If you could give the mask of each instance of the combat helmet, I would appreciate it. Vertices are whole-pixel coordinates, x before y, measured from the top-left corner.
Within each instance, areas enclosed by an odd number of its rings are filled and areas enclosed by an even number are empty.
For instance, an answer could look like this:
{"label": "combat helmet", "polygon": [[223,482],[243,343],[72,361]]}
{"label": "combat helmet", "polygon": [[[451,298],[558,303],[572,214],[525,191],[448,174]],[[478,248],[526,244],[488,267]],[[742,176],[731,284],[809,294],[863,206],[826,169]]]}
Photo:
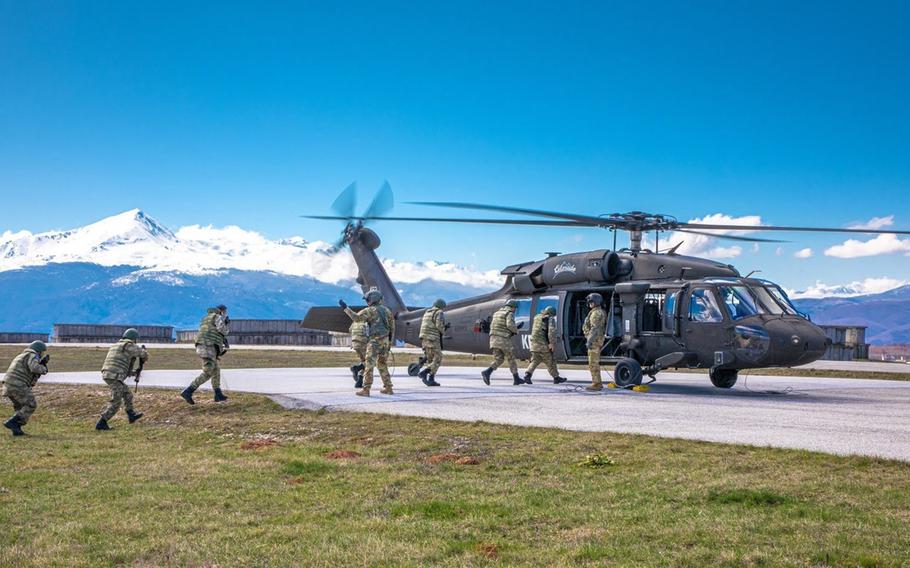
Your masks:
{"label": "combat helmet", "polygon": [[542,313],[552,316],[556,314],[556,309],[552,306],[546,306],[542,311]]}
{"label": "combat helmet", "polygon": [[504,307],[509,307],[515,309],[517,309],[518,305],[518,301],[514,299],[510,299],[505,302]]}
{"label": "combat helmet", "polygon": [[603,297],[598,293],[589,293],[586,298],[586,303],[592,303],[596,306],[603,306]]}
{"label": "combat helmet", "polygon": [[433,306],[434,307],[441,309],[445,308],[447,304],[444,300],[440,298],[434,301]]}
{"label": "combat helmet", "polygon": [[133,341],[138,341],[140,335],[137,329],[133,328],[129,328],[124,331],[122,338],[127,339]]}
{"label": "combat helmet", "polygon": [[368,305],[371,306],[377,304],[381,302],[383,298],[382,294],[377,290],[373,289],[368,292],[364,297]]}
{"label": "combat helmet", "polygon": [[43,341],[37,340],[39,341],[34,341],[29,344],[28,349],[33,350],[38,353],[44,353],[47,349],[46,345]]}

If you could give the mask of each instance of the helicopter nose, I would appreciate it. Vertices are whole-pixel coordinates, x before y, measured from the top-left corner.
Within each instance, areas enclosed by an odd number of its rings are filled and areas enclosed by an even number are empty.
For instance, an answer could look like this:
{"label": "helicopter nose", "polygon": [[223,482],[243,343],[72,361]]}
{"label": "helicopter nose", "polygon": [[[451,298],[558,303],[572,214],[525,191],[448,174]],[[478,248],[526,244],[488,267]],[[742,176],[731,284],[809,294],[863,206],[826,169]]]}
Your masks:
{"label": "helicopter nose", "polygon": [[810,363],[820,358],[824,353],[830,341],[825,335],[822,330],[810,322],[801,319],[797,320],[769,322],[768,330],[772,338],[772,348],[769,354],[775,365],[790,366],[797,366]]}

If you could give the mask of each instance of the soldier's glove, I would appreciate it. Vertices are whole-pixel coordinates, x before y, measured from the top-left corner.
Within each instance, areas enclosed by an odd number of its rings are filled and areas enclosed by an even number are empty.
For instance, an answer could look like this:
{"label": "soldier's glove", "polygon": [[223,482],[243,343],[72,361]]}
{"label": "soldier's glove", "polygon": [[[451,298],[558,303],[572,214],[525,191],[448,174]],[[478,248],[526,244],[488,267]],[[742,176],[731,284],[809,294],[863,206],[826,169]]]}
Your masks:
{"label": "soldier's glove", "polygon": [[524,326],[525,322],[523,321],[519,323],[518,323],[516,327],[518,329],[522,329]]}
{"label": "soldier's glove", "polygon": [[339,306],[343,309],[347,309],[348,307],[347,303],[342,299],[341,298],[338,302]]}
{"label": "soldier's glove", "polygon": [[50,355],[48,354],[47,353],[44,357],[39,360],[39,363],[44,366],[48,366],[47,365],[50,359]]}
{"label": "soldier's glove", "polygon": [[449,329],[451,325],[450,323],[446,323],[444,326],[444,329],[447,330]]}
{"label": "soldier's glove", "polygon": [[226,316],[224,319],[224,323],[229,325],[231,320],[230,317]]}

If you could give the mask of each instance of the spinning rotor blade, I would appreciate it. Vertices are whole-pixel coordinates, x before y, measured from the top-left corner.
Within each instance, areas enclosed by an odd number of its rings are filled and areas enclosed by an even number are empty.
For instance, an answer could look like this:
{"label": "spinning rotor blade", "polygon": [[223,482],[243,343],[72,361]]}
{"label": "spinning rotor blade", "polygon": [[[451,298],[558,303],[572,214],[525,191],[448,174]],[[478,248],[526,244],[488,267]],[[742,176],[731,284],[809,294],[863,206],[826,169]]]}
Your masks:
{"label": "spinning rotor blade", "polygon": [[503,212],[516,213],[526,215],[546,217],[574,221],[589,226],[597,226],[601,227],[616,226],[622,226],[623,221],[612,220],[608,217],[596,217],[577,214],[572,214],[531,209],[501,206],[456,202],[407,202],[411,204],[439,207],[467,209]]}
{"label": "spinning rotor blade", "polygon": [[341,192],[331,206],[331,209],[336,212],[339,217],[347,219],[353,218],[355,214],[357,197],[356,195],[357,189],[356,181],[350,184],[346,189]]}
{"label": "spinning rotor blade", "polygon": [[779,231],[802,232],[856,233],[865,234],[910,234],[910,230],[863,229],[839,228],[807,227],[785,226],[753,226],[731,225],[708,224],[686,223],[677,223],[676,227],[691,229],[730,230],[759,231]]}
{"label": "spinning rotor blade", "polygon": [[368,219],[381,216],[391,210],[394,206],[394,201],[392,191],[389,184],[386,180],[382,185],[368,208],[360,219]]}
{"label": "spinning rotor blade", "polygon": [[714,238],[750,242],[763,242],[776,243],[789,242],[789,241],[773,239],[769,239],[754,237],[750,237],[731,235],[724,235],[686,229],[675,229],[675,231],[706,236]]}
{"label": "spinning rotor blade", "polygon": [[[539,226],[559,226],[582,227],[594,227],[594,225],[570,221],[544,220],[498,219],[451,218],[407,217],[358,217],[354,219],[369,221],[395,221],[418,222],[436,222],[459,223],[488,224],[524,225]],[[324,220],[345,220],[348,218],[335,216],[301,216],[305,218]]]}

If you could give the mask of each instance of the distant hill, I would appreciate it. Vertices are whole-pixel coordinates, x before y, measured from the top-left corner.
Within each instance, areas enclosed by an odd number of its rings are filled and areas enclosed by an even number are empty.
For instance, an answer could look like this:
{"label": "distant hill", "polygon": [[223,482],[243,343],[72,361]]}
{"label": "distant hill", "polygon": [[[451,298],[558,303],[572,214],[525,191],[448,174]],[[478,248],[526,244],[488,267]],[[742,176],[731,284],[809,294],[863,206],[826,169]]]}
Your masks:
{"label": "distant hill", "polygon": [[837,325],[860,325],[867,326],[867,341],[876,344],[910,343],[910,286],[904,286],[883,293],[842,298],[838,297],[794,300],[795,305],[802,311],[809,314],[815,323]]}

